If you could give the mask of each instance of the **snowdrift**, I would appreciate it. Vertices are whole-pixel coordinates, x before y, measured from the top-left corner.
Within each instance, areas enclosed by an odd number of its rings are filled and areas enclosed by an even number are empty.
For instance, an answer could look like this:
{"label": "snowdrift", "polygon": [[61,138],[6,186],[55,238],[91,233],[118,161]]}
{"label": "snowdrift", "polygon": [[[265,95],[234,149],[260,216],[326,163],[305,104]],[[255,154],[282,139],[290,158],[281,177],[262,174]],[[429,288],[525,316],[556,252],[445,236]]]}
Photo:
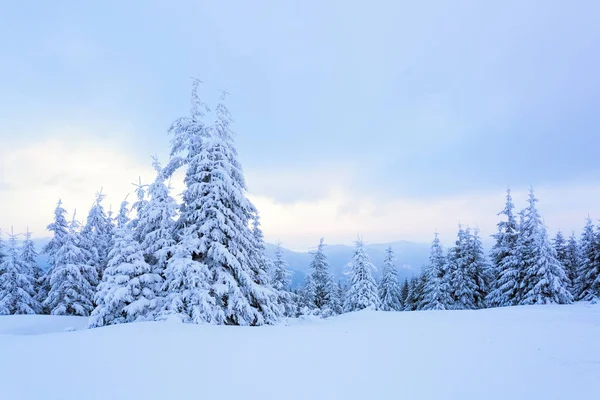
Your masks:
{"label": "snowdrift", "polygon": [[59,399],[63,400],[106,399],[304,399],[550,399],[597,398],[600,375],[600,305],[577,304],[566,306],[516,307],[475,311],[391,312],[362,312],[347,314],[327,320],[291,320],[279,326],[256,327],[197,326],[168,322],[135,323],[87,330],[83,318],[43,316],[0,316],[0,399],[13,400]]}

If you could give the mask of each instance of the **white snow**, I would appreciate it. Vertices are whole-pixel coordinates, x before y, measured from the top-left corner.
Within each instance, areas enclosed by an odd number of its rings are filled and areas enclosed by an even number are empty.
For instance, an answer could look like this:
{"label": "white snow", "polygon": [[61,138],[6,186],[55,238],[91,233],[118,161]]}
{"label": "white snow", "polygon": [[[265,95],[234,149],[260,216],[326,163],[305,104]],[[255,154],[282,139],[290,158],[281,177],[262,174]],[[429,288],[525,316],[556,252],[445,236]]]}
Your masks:
{"label": "white snow", "polygon": [[[528,306],[470,311],[383,312],[368,311],[346,314],[326,320],[293,320],[278,326],[241,327],[183,324],[171,322],[142,322],[84,330],[85,318],[50,316],[0,316],[0,398],[14,400],[55,399],[65,400],[124,399],[348,399],[544,399],[597,398],[600,375],[600,305],[579,304],[570,305]],[[73,332],[63,332],[68,327],[78,328]]]}

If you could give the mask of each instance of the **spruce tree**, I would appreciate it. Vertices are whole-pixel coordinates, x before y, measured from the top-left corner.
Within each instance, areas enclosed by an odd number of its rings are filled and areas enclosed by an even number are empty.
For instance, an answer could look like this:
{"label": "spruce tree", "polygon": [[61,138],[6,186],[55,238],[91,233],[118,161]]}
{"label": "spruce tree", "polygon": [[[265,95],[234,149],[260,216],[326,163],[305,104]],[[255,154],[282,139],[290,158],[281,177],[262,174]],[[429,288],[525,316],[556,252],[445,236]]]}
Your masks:
{"label": "spruce tree", "polygon": [[326,308],[328,304],[329,292],[331,286],[330,283],[331,278],[329,272],[329,266],[326,255],[324,253],[325,244],[322,237],[316,251],[312,253],[312,260],[310,265],[311,275],[311,297],[314,305],[311,308],[322,310]]}
{"label": "spruce tree", "polygon": [[20,254],[19,256],[20,260],[27,269],[29,275],[33,277],[34,286],[34,290],[37,300],[37,294],[39,291],[40,282],[41,282],[42,271],[37,261],[38,254],[35,248],[35,244],[31,238],[31,233],[28,229],[22,246],[20,250]]}
{"label": "spruce tree", "polygon": [[343,313],[343,299],[340,295],[341,293],[341,289],[335,281],[333,277],[334,276],[330,276],[327,286],[327,301],[321,315],[325,318]]}
{"label": "spruce tree", "polygon": [[580,260],[581,256],[579,246],[574,232],[573,231],[567,243],[565,265],[565,271],[569,280],[570,284],[569,288],[574,297],[578,296],[577,295],[576,289],[577,283],[577,271],[580,264]]}
{"label": "spruce tree", "polygon": [[444,256],[443,251],[437,232],[436,233],[430,250],[429,263],[426,269],[427,278],[425,282],[423,298],[423,310],[445,310],[450,308],[452,304],[452,299],[450,295],[449,275],[448,272],[447,261]]}
{"label": "spruce tree", "polygon": [[114,246],[109,255],[109,261],[95,297],[96,306],[91,315],[89,326],[93,327],[154,319],[159,306],[159,297],[163,280],[145,260],[141,245],[134,239],[132,230],[127,226],[117,229],[114,242]]}
{"label": "spruce tree", "polygon": [[365,251],[362,240],[358,239],[356,243],[356,248],[351,263],[349,282],[349,288],[345,298],[344,311],[349,312],[365,309],[371,309],[376,310],[380,308],[380,303],[377,291],[377,285],[371,273],[375,268]]}
{"label": "spruce tree", "polygon": [[296,314],[296,306],[294,303],[290,287],[291,280],[290,282],[291,273],[288,269],[287,264],[283,258],[283,251],[280,243],[278,243],[274,255],[274,259],[272,263],[272,272],[271,281],[273,289],[277,291],[278,297],[277,301],[284,311],[284,315],[287,317],[294,317]]}
{"label": "spruce tree", "polygon": [[492,273],[483,249],[483,245],[479,236],[479,232],[476,228],[468,238],[469,265],[469,269],[475,282],[476,288],[474,295],[474,299],[476,308],[482,308],[486,307],[486,296],[488,295],[493,277]]}
{"label": "spruce tree", "polygon": [[559,230],[556,235],[552,240],[552,244],[556,253],[556,256],[559,262],[566,268],[567,260],[568,256],[567,243],[561,231]]}
{"label": "spruce tree", "polygon": [[48,279],[50,287],[47,297],[42,305],[53,315],[71,315],[88,316],[93,309],[94,288],[97,284],[97,270],[86,262],[91,258],[82,245],[78,231],[79,225],[74,214],[66,235],[61,241],[60,246],[54,254],[54,264],[49,273]]}
{"label": "spruce tree", "polygon": [[[170,131],[173,136],[170,162],[166,169],[170,174],[180,167],[186,166],[184,182],[186,186],[175,232],[176,245],[166,267],[166,287],[172,297],[168,310],[178,314],[187,313],[187,320],[195,322],[207,321],[219,324],[246,325],[258,325],[275,323],[282,312],[277,302],[277,293],[265,279],[266,273],[260,263],[261,251],[249,225],[257,216],[257,211],[246,195],[246,186],[230,128],[231,118],[221,99],[217,109],[217,122],[209,127],[204,121],[206,107],[200,100],[198,94],[199,82],[195,81],[193,86],[191,115],[174,121]],[[207,300],[205,289],[211,299]]]}
{"label": "spruce tree", "polygon": [[404,311],[415,311],[419,309],[419,298],[421,297],[420,290],[420,278],[418,275],[410,278],[408,282],[406,298],[404,302]]}
{"label": "spruce tree", "polygon": [[174,198],[170,194],[170,190],[165,182],[166,178],[160,164],[156,158],[153,161],[153,166],[157,174],[155,180],[148,188],[148,194],[149,200],[142,208],[140,205],[140,213],[134,235],[134,239],[139,239],[144,256],[146,262],[151,266],[154,273],[164,277],[169,256],[175,244],[173,233],[175,226],[175,219],[177,215],[177,204]]}
{"label": "spruce tree", "polygon": [[532,189],[530,189],[528,201],[528,205],[523,213],[524,218],[520,231],[523,240],[519,242],[519,253],[521,257],[521,265],[523,265],[523,276],[520,286],[521,290],[518,304],[544,304],[553,303],[564,304],[572,302],[572,296],[568,290],[569,283],[563,267],[558,260],[555,251],[548,238],[547,232],[536,206],[537,200]]}
{"label": "spruce tree", "polygon": [[470,230],[464,230],[460,225],[456,242],[454,247],[450,249],[448,256],[449,274],[450,290],[453,303],[452,309],[477,309],[477,303],[476,297],[477,285],[472,269],[472,261],[470,251]]}
{"label": "spruce tree", "polygon": [[108,254],[110,250],[112,237],[112,227],[109,223],[102,203],[106,196],[101,191],[96,194],[96,198],[88,214],[86,223],[83,228],[80,234],[81,238],[81,245],[85,250],[87,254],[86,264],[95,267],[98,278],[100,280],[108,260]]}
{"label": "spruce tree", "polygon": [[581,238],[580,245],[580,253],[581,255],[577,272],[576,296],[577,300],[590,301],[595,301],[600,295],[596,286],[600,275],[600,237],[594,231],[594,226],[590,217],[588,216]]}
{"label": "spruce tree", "polygon": [[382,276],[378,288],[378,293],[381,304],[381,310],[386,311],[398,311],[402,310],[401,297],[401,289],[398,281],[397,272],[394,264],[395,256],[392,248],[388,247],[385,252],[385,256],[382,271]]}
{"label": "spruce tree", "polygon": [[507,219],[501,221],[497,224],[498,232],[493,236],[496,241],[491,251],[490,256],[492,265],[490,291],[486,298],[487,305],[491,307],[512,305],[516,304],[516,294],[518,290],[520,271],[519,259],[516,252],[519,229],[519,225],[513,212],[514,208],[510,189],[507,188],[505,208],[497,215],[504,215]]}
{"label": "spruce tree", "polygon": [[401,292],[401,300],[402,310],[406,310],[406,304],[409,293],[409,283],[407,278],[406,277],[402,285]]}
{"label": "spruce tree", "polygon": [[47,255],[49,267],[40,280],[36,298],[38,302],[42,304],[42,312],[47,314],[51,311],[44,306],[44,305],[51,287],[50,282],[50,276],[56,264],[55,258],[57,252],[62,246],[68,234],[69,225],[66,218],[67,211],[62,207],[62,200],[59,200],[54,212],[54,221],[47,226],[47,230],[53,233],[51,239],[42,250],[43,254]]}
{"label": "spruce tree", "polygon": [[35,290],[34,288],[35,280],[30,266],[24,263],[19,255],[16,239],[17,235],[12,232],[9,236],[9,244],[8,249],[0,265],[0,314],[8,315],[11,314],[34,314],[40,312],[41,307],[35,298]]}

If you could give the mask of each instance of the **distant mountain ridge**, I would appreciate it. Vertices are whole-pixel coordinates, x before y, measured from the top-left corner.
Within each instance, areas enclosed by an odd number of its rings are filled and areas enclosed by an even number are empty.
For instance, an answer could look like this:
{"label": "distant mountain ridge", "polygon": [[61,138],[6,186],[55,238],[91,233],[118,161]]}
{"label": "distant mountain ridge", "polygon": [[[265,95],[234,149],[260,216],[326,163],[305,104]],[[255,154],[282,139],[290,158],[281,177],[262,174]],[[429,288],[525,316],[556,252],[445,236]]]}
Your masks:
{"label": "distant mountain ridge", "polygon": [[[379,278],[386,248],[391,246],[395,253],[396,259],[395,264],[397,268],[399,279],[409,278],[420,271],[427,262],[430,245],[405,241],[395,241],[397,242],[365,245],[366,252],[377,269],[374,273],[375,278]],[[326,245],[324,252],[327,257],[333,276],[338,280],[346,280],[345,273],[353,255],[354,247],[345,245]],[[311,258],[310,252],[299,252],[290,250],[283,247],[283,255],[292,273],[292,287],[297,287],[302,285],[309,269]],[[41,254],[41,249],[48,243],[50,239],[34,239],[37,251]],[[38,263],[44,271],[48,268],[48,261],[47,256],[40,254],[38,258]],[[270,243],[266,243],[267,252],[269,257],[273,258],[276,245]]]}
{"label": "distant mountain ridge", "polygon": [[[417,243],[406,241],[395,241],[397,242],[365,245],[366,252],[377,269],[374,273],[375,278],[379,278],[385,254],[385,249],[391,246],[395,253],[396,259],[395,264],[401,281],[418,273],[427,262],[430,244]],[[338,280],[345,280],[348,267],[354,252],[354,247],[345,245],[329,245],[325,247],[324,252],[327,257],[333,276]],[[310,252],[297,252],[283,248],[283,256],[293,274],[292,279],[292,286],[297,287],[302,285],[309,269],[311,258]],[[273,257],[276,246],[267,242],[267,250],[269,257]]]}

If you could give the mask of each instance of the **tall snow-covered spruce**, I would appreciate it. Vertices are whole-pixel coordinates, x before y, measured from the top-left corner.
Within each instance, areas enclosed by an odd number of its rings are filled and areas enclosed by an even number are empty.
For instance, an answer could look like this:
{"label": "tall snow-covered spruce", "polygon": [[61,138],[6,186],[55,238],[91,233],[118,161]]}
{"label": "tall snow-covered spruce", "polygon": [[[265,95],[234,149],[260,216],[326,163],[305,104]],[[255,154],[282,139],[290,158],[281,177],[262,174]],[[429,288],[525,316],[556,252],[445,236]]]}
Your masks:
{"label": "tall snow-covered spruce", "polygon": [[97,284],[97,269],[86,262],[91,258],[82,245],[78,231],[79,224],[74,215],[69,227],[68,231],[61,241],[60,245],[54,254],[52,268],[48,275],[49,289],[48,296],[44,301],[43,305],[52,315],[71,315],[88,316],[93,309],[94,288]]}
{"label": "tall snow-covered spruce", "polygon": [[450,288],[447,261],[444,256],[442,247],[437,232],[431,246],[429,261],[426,271],[427,277],[425,281],[423,298],[423,309],[428,310],[443,310],[450,309],[452,305],[452,299],[450,295]]}
{"label": "tall snow-covered spruce", "polygon": [[356,243],[356,248],[351,263],[349,282],[349,288],[345,298],[344,311],[349,312],[365,309],[371,309],[376,310],[380,308],[380,303],[376,283],[372,275],[372,270],[376,270],[366,253],[362,240],[358,239]]}
{"label": "tall snow-covered spruce", "polygon": [[85,250],[87,255],[86,264],[95,268],[98,278],[101,278],[108,260],[108,254],[110,250],[112,235],[112,226],[109,222],[102,203],[106,196],[101,191],[96,194],[96,198],[88,214],[86,223],[80,233],[81,245]]}
{"label": "tall snow-covered spruce", "polygon": [[394,263],[395,257],[392,247],[388,247],[385,251],[385,256],[382,271],[382,276],[379,283],[378,292],[381,304],[381,310],[386,311],[402,311],[401,290],[398,280],[397,273]]}
{"label": "tall snow-covered spruce", "polygon": [[278,243],[274,254],[274,258],[272,262],[271,283],[274,289],[278,294],[278,302],[283,309],[285,317],[294,317],[296,314],[296,305],[294,301],[294,295],[290,290],[291,279],[290,281],[291,274],[283,257],[283,252],[281,243]]}
{"label": "tall snow-covered spruce", "polygon": [[51,311],[44,305],[50,290],[50,276],[56,264],[56,254],[63,244],[68,234],[69,225],[66,218],[67,212],[62,205],[62,200],[59,200],[54,212],[54,221],[47,226],[47,230],[51,232],[53,236],[51,239],[42,250],[42,253],[48,257],[48,264],[49,266],[45,273],[40,279],[39,286],[36,299],[42,304],[42,312],[47,314]]}
{"label": "tall snow-covered spruce", "polygon": [[577,282],[575,286],[576,298],[580,300],[597,302],[600,297],[600,232],[594,232],[594,227],[590,217],[588,217],[580,241],[580,254],[579,265],[577,269]]}
{"label": "tall snow-covered spruce", "polygon": [[9,236],[9,244],[8,249],[0,265],[0,314],[34,314],[39,312],[41,307],[35,298],[35,293],[34,286],[35,280],[30,266],[23,262],[19,254],[16,238],[18,236],[11,232]]}
{"label": "tall snow-covered spruce", "polygon": [[174,232],[176,243],[173,247],[173,254],[167,263],[165,273],[166,278],[165,289],[169,293],[164,313],[177,316],[186,322],[240,325],[258,325],[275,323],[282,314],[282,310],[277,300],[277,292],[272,288],[260,263],[262,251],[249,224],[257,218],[257,210],[246,196],[246,186],[230,129],[231,119],[222,97],[216,111],[216,122],[212,125],[205,124],[205,117],[208,109],[198,96],[200,82],[196,80],[193,85],[191,114],[175,121],[169,130],[173,136],[170,162],[166,172],[171,173],[181,167],[185,167],[185,187],[180,213]]}
{"label": "tall snow-covered spruce", "polygon": [[520,285],[521,291],[518,304],[542,304],[553,303],[564,304],[572,302],[572,295],[568,290],[569,282],[563,266],[556,257],[556,253],[549,240],[546,228],[538,211],[536,205],[537,200],[534,195],[533,189],[529,191],[528,205],[523,213],[523,222],[520,229],[521,240],[518,244],[518,252],[521,257],[521,263],[524,267],[522,279]]}
{"label": "tall snow-covered spruce", "polygon": [[497,215],[504,215],[507,219],[498,223],[498,231],[493,237],[497,240],[491,252],[492,268],[492,281],[490,291],[485,299],[488,305],[494,307],[515,305],[518,300],[518,293],[520,281],[522,277],[522,272],[518,254],[517,253],[517,245],[519,238],[519,226],[513,211],[514,207],[510,190],[507,190],[505,208]]}

